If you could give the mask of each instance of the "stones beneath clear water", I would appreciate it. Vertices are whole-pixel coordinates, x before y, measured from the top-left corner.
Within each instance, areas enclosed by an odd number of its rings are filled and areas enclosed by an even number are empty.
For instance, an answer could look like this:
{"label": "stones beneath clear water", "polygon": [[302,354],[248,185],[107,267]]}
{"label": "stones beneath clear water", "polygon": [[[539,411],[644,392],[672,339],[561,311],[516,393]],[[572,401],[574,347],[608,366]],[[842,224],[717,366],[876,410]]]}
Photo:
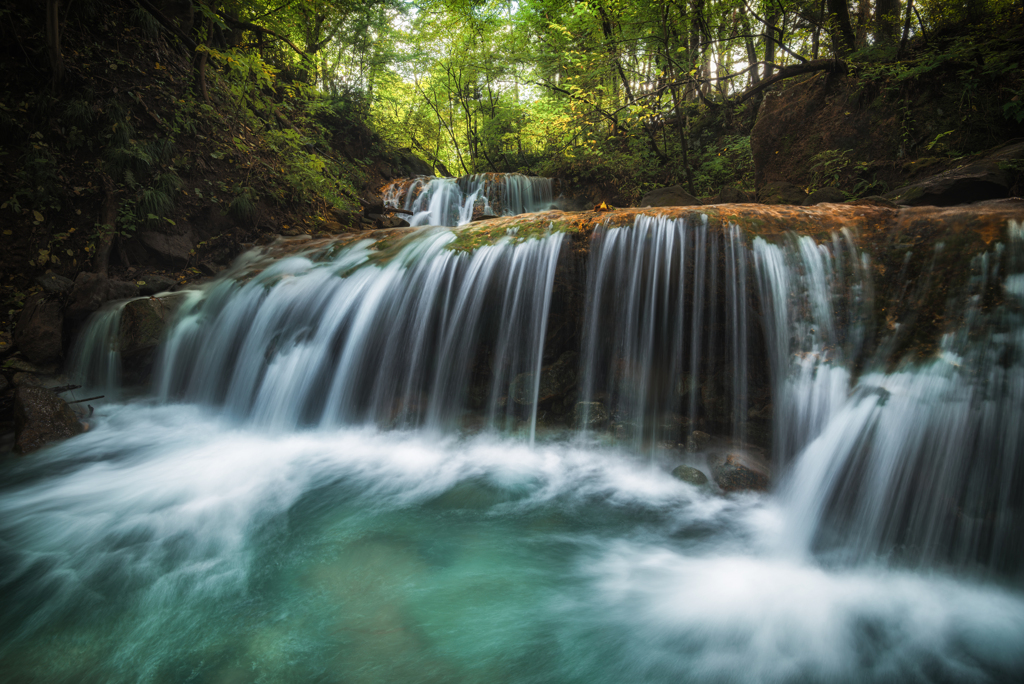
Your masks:
{"label": "stones beneath clear water", "polygon": [[[566,351],[554,363],[541,368],[540,378],[537,393],[537,402],[542,403],[566,394],[576,384],[577,354],[573,351]],[[533,391],[535,380],[534,372],[518,374],[511,384],[509,390],[509,397],[519,405],[530,405],[534,403]]]}
{"label": "stones beneath clear water", "polygon": [[580,429],[593,429],[601,427],[607,423],[609,419],[609,414],[605,406],[602,402],[577,402],[574,408],[573,417],[573,424]]}
{"label": "stones beneath clear water", "polygon": [[48,444],[74,436],[82,432],[84,428],[69,405],[52,391],[39,387],[23,385],[16,389],[14,399],[15,451],[24,454],[34,451]]}
{"label": "stones beneath clear water", "polygon": [[712,459],[711,468],[713,477],[721,489],[727,492],[748,490],[767,491],[770,481],[770,467],[762,458],[748,451],[735,450],[719,455]]}
{"label": "stones beneath clear water", "polygon": [[43,364],[54,362],[61,358],[63,349],[63,314],[61,304],[43,293],[36,293],[28,299],[19,317],[14,334],[14,340],[22,354],[32,363]]}
{"label": "stones beneath clear water", "polygon": [[702,486],[708,484],[708,478],[703,472],[693,467],[684,465],[681,465],[672,470],[672,476],[682,481],[695,486]]}

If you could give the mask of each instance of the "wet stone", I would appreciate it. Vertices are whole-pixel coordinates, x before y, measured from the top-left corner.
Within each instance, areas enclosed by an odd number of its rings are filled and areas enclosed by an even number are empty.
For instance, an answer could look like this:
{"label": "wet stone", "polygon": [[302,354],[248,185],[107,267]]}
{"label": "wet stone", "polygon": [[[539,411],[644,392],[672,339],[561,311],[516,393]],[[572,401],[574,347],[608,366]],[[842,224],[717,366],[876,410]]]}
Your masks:
{"label": "wet stone", "polygon": [[702,486],[708,484],[708,478],[703,472],[690,466],[680,465],[675,468],[672,472],[672,476],[684,482],[697,486]]}
{"label": "wet stone", "polygon": [[16,389],[14,404],[15,436],[15,451],[24,454],[34,451],[50,443],[63,440],[83,432],[83,427],[68,404],[50,390],[39,387],[21,386]]}
{"label": "wet stone", "polygon": [[712,466],[712,474],[716,482],[722,490],[727,492],[748,490],[767,491],[770,481],[770,469],[764,461],[755,455],[745,451],[734,451],[721,455],[715,459]]}

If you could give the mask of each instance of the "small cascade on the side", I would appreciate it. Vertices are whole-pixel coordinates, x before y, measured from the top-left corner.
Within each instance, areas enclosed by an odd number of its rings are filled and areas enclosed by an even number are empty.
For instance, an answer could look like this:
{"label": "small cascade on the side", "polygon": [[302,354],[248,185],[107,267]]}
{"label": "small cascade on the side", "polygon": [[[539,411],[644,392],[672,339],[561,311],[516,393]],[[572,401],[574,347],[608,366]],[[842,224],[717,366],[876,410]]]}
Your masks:
{"label": "small cascade on the side", "polygon": [[93,314],[77,337],[69,355],[67,367],[72,370],[70,374],[73,380],[81,385],[89,392],[97,392],[109,399],[116,398],[121,392],[121,367],[119,343],[121,316],[126,302],[122,301],[109,304]]}
{"label": "small cascade on the side", "polygon": [[412,226],[436,225],[441,226],[458,226],[486,216],[509,216],[551,209],[554,205],[552,179],[513,173],[486,173],[454,178],[435,178],[423,177],[392,182],[385,190],[383,198],[385,206],[412,212],[408,222]]}
{"label": "small cascade on the side", "polygon": [[[813,552],[843,564],[883,561],[931,567],[942,565],[1018,574],[1024,571],[1024,551],[1019,542],[1024,529],[1024,363],[1024,295],[1017,286],[1024,275],[1024,229],[1018,224],[1010,225],[1010,245],[997,244],[987,253],[973,258],[966,295],[952,298],[949,318],[959,322],[943,336],[931,361],[903,364],[898,370],[868,369],[858,380],[848,400],[831,396],[830,414],[796,460],[782,490],[788,518],[787,545],[799,554]],[[785,390],[809,400],[810,385],[795,383]],[[1000,269],[1009,270],[1000,288]]]}
{"label": "small cascade on the side", "polygon": [[834,233],[830,242],[818,243],[810,237],[789,236],[782,245],[771,244],[760,238],[753,241],[754,261],[768,350],[768,366],[771,375],[773,402],[773,459],[777,467],[783,466],[811,440],[817,436],[834,413],[845,403],[851,379],[850,366],[860,359],[871,318],[873,301],[868,256],[858,250],[849,231]]}
{"label": "small cascade on the side", "polygon": [[683,219],[642,215],[629,227],[599,228],[592,238],[582,350],[580,423],[585,426],[601,422],[594,413],[606,406],[613,429],[632,440],[636,447],[683,441],[694,429],[730,434],[736,443],[745,440],[748,403],[748,251],[742,231],[734,225],[723,231],[710,231],[706,221],[691,223]]}
{"label": "small cascade on the side", "polygon": [[370,422],[385,426],[452,426],[467,408],[485,409],[494,424],[526,420],[532,437],[536,422],[536,401],[518,404],[505,398],[512,378],[539,370],[555,265],[561,248],[562,234],[514,243],[510,237],[469,254],[446,249],[456,235],[439,230],[412,236],[386,256],[372,250],[369,240],[344,248],[324,263],[300,255],[279,260],[244,282],[229,278],[182,306],[159,359],[155,389],[162,399],[224,405],[229,413],[275,429]]}

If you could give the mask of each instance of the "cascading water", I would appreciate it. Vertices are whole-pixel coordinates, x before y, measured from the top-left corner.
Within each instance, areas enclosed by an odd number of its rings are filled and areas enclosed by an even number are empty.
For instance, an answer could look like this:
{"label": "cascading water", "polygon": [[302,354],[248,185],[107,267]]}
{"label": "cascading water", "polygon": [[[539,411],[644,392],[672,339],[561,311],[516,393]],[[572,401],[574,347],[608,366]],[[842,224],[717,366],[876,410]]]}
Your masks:
{"label": "cascading water", "polygon": [[507,216],[546,210],[554,208],[553,183],[551,179],[512,173],[506,174],[490,173],[466,176],[459,178],[417,178],[410,181],[397,181],[388,186],[384,194],[385,206],[412,212],[408,222],[412,226],[457,226],[466,224],[481,216]]}
{"label": "cascading water", "polygon": [[[775,244],[746,236],[742,226],[641,216],[632,225],[600,228],[589,241],[579,318],[565,321],[567,266],[581,247],[562,233],[457,251],[452,231],[424,230],[380,252],[366,241],[243,267],[184,300],[162,346],[151,398],[100,406],[90,432],[4,467],[0,495],[0,668],[11,681],[698,682],[1020,681],[1024,673],[1024,593],[1021,588],[1022,404],[1024,400],[1024,231],[1014,224],[1011,242],[976,258],[965,304],[931,360],[890,366],[885,338],[873,346],[871,264],[850,232],[822,242],[789,236]],[[723,496],[666,474],[682,458],[650,444],[678,442],[696,427],[713,431],[723,449],[742,449],[770,415],[778,492]],[[566,350],[579,349],[579,382],[560,404],[607,405],[617,444],[595,420],[571,437],[535,429],[553,405],[540,400],[540,386]],[[111,318],[98,316],[83,350],[110,349]]]}

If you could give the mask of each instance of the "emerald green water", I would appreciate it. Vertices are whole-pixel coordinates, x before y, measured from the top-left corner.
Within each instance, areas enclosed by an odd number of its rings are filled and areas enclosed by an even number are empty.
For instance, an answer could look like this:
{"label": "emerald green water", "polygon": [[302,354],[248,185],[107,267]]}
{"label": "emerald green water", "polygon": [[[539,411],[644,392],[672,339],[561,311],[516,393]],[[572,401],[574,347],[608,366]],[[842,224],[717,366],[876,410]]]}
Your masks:
{"label": "emerald green water", "polygon": [[670,478],[671,458],[652,463],[606,446],[550,440],[531,448],[507,437],[453,436],[352,429],[267,434],[231,423],[194,406],[108,406],[92,431],[24,461],[8,463],[0,475],[0,671],[4,682],[453,682],[703,682],[1018,681],[1024,667],[1024,596],[1019,588],[926,570],[832,566],[810,556],[783,551],[784,504],[762,494],[724,497]]}

